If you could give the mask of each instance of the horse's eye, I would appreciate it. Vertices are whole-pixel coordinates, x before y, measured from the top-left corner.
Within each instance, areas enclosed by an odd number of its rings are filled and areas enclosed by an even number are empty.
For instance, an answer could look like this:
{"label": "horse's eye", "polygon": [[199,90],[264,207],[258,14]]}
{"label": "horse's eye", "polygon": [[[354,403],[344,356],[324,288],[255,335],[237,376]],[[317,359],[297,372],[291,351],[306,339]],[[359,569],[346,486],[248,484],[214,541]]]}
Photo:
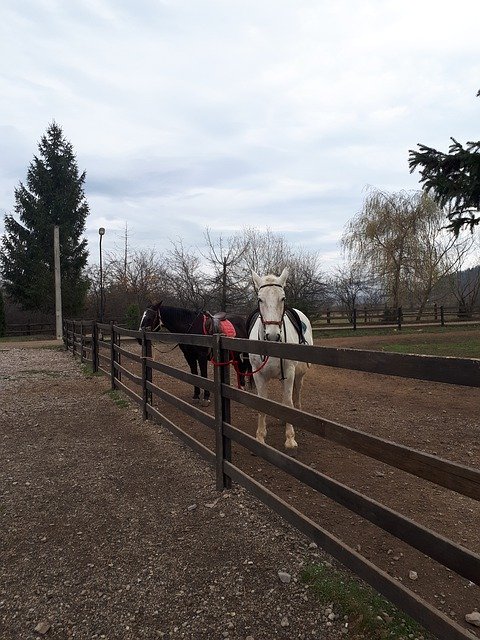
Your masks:
{"label": "horse's eye", "polygon": [[285,297],[286,296],[282,297],[281,301],[284,302],[285,301]]}

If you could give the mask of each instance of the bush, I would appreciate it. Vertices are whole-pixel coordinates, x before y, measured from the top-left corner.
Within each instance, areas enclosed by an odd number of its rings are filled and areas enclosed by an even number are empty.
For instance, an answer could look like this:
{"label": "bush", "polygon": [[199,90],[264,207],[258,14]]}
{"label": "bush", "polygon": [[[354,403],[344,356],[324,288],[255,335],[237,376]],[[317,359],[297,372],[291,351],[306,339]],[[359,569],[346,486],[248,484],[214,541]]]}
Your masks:
{"label": "bush", "polygon": [[127,328],[133,330],[138,330],[140,324],[141,314],[138,304],[130,304],[127,309],[125,319],[125,323]]}

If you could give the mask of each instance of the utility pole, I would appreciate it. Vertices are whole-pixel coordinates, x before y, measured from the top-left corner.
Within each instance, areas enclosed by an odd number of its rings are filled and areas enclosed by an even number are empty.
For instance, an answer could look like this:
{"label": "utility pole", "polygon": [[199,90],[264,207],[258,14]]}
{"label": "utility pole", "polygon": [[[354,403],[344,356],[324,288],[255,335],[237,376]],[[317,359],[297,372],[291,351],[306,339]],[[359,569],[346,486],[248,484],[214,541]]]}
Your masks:
{"label": "utility pole", "polygon": [[62,306],[61,287],[60,253],[59,229],[59,225],[54,225],[54,261],[55,283],[55,301],[56,323],[56,336],[57,340],[61,340],[63,336]]}
{"label": "utility pole", "polygon": [[103,277],[102,252],[102,239],[105,232],[105,228],[101,227],[98,231],[99,235],[99,251],[100,273],[100,322],[103,323],[104,321],[104,300]]}

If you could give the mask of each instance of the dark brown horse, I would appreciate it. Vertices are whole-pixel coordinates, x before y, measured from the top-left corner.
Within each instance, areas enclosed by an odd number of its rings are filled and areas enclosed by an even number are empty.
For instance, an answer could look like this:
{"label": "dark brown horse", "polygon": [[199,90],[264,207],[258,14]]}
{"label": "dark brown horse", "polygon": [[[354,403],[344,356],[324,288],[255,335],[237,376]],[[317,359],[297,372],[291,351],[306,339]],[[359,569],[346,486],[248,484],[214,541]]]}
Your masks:
{"label": "dark brown horse", "polygon": [[[204,311],[198,311],[164,305],[160,302],[149,306],[145,311],[141,319],[140,328],[152,331],[158,331],[162,326],[172,333],[197,334],[201,335],[210,334],[214,331],[212,317]],[[210,349],[206,347],[178,344],[190,368],[191,373],[197,375],[199,369],[201,377],[208,378],[208,371],[207,367],[210,356]],[[226,314],[225,318],[233,325],[237,338],[247,338],[245,319],[241,316],[234,314]],[[247,372],[250,368],[248,355],[234,352],[235,368],[242,374]],[[208,390],[204,390],[202,402],[202,406],[208,406],[210,393]],[[194,402],[200,402],[200,388],[195,386],[193,398]],[[243,376],[240,375],[241,380],[240,384],[244,387]]]}

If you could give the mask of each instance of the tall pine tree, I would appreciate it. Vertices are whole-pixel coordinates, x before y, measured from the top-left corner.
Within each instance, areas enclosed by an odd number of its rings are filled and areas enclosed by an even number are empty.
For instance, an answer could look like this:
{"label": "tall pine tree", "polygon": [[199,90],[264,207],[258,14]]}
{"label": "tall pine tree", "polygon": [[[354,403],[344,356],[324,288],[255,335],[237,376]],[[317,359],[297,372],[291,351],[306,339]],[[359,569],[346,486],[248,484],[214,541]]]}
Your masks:
{"label": "tall pine tree", "polygon": [[10,215],[5,215],[5,233],[2,239],[3,251],[0,255],[0,271],[3,277],[5,290],[8,296],[26,309],[37,309],[46,312],[54,312],[55,306],[53,233],[54,225],[58,224],[60,232],[60,256],[62,283],[62,305],[64,315],[76,315],[82,310],[88,285],[84,272],[88,255],[86,239],[82,239],[89,208],[84,193],[85,172],[79,173],[72,145],[65,139],[61,128],[54,121],[47,129],[39,144],[39,157],[35,156],[28,170],[26,186],[21,183],[15,191],[15,211],[21,222]]}

